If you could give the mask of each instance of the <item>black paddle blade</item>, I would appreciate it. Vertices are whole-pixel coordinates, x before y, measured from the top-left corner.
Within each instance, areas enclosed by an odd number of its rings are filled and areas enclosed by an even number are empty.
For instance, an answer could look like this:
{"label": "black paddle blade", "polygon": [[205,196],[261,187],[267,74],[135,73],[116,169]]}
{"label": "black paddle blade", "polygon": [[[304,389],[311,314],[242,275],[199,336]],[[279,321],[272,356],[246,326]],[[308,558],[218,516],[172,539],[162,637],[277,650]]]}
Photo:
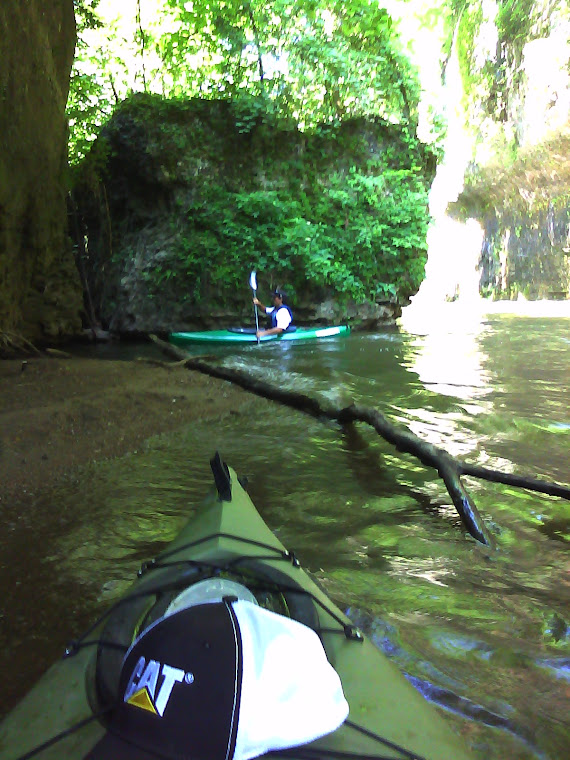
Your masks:
{"label": "black paddle blade", "polygon": [[210,465],[213,473],[215,483],[220,500],[225,501],[231,501],[232,497],[231,481],[229,471],[227,466],[221,459],[219,452],[216,452],[214,456],[210,461]]}

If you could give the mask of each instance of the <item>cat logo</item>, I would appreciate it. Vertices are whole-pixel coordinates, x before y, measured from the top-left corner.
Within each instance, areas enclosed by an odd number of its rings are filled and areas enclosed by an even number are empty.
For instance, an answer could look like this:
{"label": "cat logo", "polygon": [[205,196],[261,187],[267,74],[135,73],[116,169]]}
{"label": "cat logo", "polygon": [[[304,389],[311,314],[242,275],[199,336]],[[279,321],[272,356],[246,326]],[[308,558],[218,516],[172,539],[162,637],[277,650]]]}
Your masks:
{"label": "cat logo", "polygon": [[[194,680],[193,674],[150,659],[147,665],[145,657],[140,657],[129,680],[124,696],[124,702],[162,717],[166,708],[175,684],[184,682],[190,685]],[[158,689],[159,677],[163,677]]]}

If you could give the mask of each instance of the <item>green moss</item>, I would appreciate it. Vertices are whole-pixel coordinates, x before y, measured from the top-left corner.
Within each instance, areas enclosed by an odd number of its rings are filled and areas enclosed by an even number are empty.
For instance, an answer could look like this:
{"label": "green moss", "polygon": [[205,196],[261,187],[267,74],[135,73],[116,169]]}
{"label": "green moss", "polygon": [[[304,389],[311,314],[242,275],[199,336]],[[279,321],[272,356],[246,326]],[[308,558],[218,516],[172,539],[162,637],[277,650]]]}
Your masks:
{"label": "green moss", "polygon": [[[110,151],[103,174],[109,187],[116,264],[125,268],[133,255],[128,243],[134,227],[149,227],[149,218],[131,211],[150,199],[142,196],[151,193],[160,213],[153,211],[153,225],[170,240],[143,275],[150,296],[167,297],[196,308],[214,296],[220,301],[243,289],[244,272],[256,267],[273,283],[287,284],[292,296],[323,289],[356,301],[404,301],[418,290],[424,274],[428,212],[427,195],[435,163],[430,152],[405,130],[375,119],[353,119],[337,126],[328,125],[303,133],[276,118],[259,99],[241,102],[219,101],[167,101],[146,94],[128,100],[102,133]],[[128,199],[113,198],[113,184],[124,186],[124,178],[129,178]]]}
{"label": "green moss", "polygon": [[541,15],[542,5],[534,0],[500,0],[496,20],[496,24],[500,41],[510,46],[517,64],[520,63],[524,46],[527,42],[539,36],[536,16]]}
{"label": "green moss", "polygon": [[476,89],[478,82],[475,72],[474,59],[475,44],[483,19],[482,6],[477,2],[465,2],[458,22],[457,37],[457,53],[465,95],[468,99]]}

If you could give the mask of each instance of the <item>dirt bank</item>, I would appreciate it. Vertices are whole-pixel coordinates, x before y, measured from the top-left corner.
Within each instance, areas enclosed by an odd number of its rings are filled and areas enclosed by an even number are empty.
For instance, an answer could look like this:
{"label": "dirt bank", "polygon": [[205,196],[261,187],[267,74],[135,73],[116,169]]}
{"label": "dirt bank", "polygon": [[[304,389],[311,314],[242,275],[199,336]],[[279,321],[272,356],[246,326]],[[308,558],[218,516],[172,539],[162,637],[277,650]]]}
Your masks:
{"label": "dirt bank", "polygon": [[195,420],[217,419],[236,410],[250,396],[238,388],[180,367],[166,368],[140,361],[116,361],[75,358],[67,359],[37,358],[24,362],[17,360],[0,360],[0,513],[7,517],[37,495],[40,490],[51,488],[62,478],[88,462],[120,456],[134,449],[151,436],[175,429]]}
{"label": "dirt bank", "polygon": [[139,361],[118,361],[78,358],[63,359],[31,358],[26,361],[0,360],[0,519],[3,529],[0,541],[0,670],[9,684],[0,692],[0,717],[12,708],[63,650],[73,631],[84,631],[93,618],[96,603],[86,586],[60,577],[47,560],[54,537],[74,520],[74,514],[59,509],[56,494],[59,486],[68,491],[87,465],[136,451],[151,436],[176,430],[196,420],[214,426],[221,418],[243,409],[254,397],[228,383],[176,366],[168,368]]}

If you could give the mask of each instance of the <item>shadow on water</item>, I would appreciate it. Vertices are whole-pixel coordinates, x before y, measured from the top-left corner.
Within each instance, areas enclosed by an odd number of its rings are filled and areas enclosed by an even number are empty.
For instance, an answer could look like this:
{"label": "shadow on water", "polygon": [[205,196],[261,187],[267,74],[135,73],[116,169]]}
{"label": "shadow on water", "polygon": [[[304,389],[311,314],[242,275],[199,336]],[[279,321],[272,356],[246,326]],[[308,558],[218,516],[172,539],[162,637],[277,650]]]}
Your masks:
{"label": "shadow on water", "polygon": [[[354,424],[342,428],[341,434],[342,448],[346,455],[346,461],[354,480],[359,486],[362,492],[381,499],[389,505],[392,496],[403,496],[409,505],[408,509],[394,510],[392,506],[388,506],[383,517],[383,526],[393,522],[400,525],[408,521],[413,521],[417,519],[418,507],[427,515],[440,519],[442,510],[447,511],[446,507],[433,501],[428,494],[407,484],[399,482],[393,464],[385,463],[383,456],[386,446],[379,446],[373,432],[369,432],[369,441]],[[461,518],[457,515],[456,524],[458,528],[461,524]],[[361,528],[368,523],[363,522]]]}
{"label": "shadow on water", "polygon": [[539,528],[540,531],[547,536],[552,539],[566,543],[570,543],[570,518],[561,518],[546,520]]}
{"label": "shadow on water", "polygon": [[[66,644],[128,587],[141,561],[155,554],[177,533],[211,484],[208,460],[216,449],[249,483],[249,491],[263,518],[288,548],[292,548],[337,603],[344,607],[425,697],[437,703],[480,760],[548,758],[554,760],[569,756],[570,722],[567,709],[570,684],[570,592],[568,551],[568,504],[552,498],[473,480],[467,486],[495,535],[499,549],[491,555],[465,535],[443,483],[411,457],[400,455],[365,426],[342,429],[262,400],[253,400],[246,414],[231,415],[215,425],[199,424],[153,440],[132,456],[86,468],[80,478],[38,500],[34,514],[15,521],[3,541],[1,559],[6,615],[0,622],[0,665],[5,676],[4,705],[12,704]],[[550,479],[568,480],[568,361],[567,322],[529,323],[495,317],[467,339],[389,333],[315,345],[252,347],[240,354],[226,353],[224,362],[262,374],[269,381],[309,393],[374,406],[421,437],[477,464]]]}

